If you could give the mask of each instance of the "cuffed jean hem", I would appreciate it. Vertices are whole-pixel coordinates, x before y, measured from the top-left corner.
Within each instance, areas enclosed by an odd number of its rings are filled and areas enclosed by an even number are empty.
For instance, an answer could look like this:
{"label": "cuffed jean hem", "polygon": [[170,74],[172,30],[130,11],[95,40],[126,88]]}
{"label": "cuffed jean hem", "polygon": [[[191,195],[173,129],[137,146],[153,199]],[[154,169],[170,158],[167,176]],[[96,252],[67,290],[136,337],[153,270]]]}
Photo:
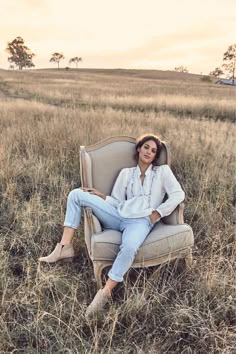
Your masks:
{"label": "cuffed jean hem", "polygon": [[76,230],[78,229],[78,226],[76,226],[72,224],[64,223],[64,225],[62,226],[72,228]]}
{"label": "cuffed jean hem", "polygon": [[114,281],[118,282],[122,282],[123,280],[123,278],[118,277],[111,274],[113,273],[109,272],[108,275],[109,278]]}

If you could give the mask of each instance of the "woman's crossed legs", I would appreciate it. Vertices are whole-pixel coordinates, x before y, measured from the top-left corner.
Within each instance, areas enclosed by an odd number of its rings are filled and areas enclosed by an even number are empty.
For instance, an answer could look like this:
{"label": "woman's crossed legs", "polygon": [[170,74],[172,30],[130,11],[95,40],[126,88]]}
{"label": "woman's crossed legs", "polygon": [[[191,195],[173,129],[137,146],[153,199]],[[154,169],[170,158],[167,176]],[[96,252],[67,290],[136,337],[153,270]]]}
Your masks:
{"label": "woman's crossed legs", "polygon": [[[81,222],[82,207],[88,207],[92,208],[94,214],[101,222],[104,228],[114,229],[122,232],[122,242],[120,246],[120,250],[116,258],[108,275],[109,277],[104,288],[98,292],[93,301],[87,310],[87,315],[89,316],[96,311],[99,311],[107,301],[111,294],[112,289],[118,284],[116,283],[123,281],[123,277],[124,275],[132,265],[135,255],[143,242],[151,230],[152,227],[147,217],[134,219],[123,218],[118,214],[117,209],[103,199],[96,195],[91,194],[81,189],[74,189],[68,196],[66,213],[64,225],[64,230],[60,246],[61,244],[60,252],[63,253],[63,247],[72,247],[71,244],[75,231],[79,226]],[[43,257],[39,260],[46,262],[50,255],[47,257]],[[65,248],[65,252],[70,251]]]}

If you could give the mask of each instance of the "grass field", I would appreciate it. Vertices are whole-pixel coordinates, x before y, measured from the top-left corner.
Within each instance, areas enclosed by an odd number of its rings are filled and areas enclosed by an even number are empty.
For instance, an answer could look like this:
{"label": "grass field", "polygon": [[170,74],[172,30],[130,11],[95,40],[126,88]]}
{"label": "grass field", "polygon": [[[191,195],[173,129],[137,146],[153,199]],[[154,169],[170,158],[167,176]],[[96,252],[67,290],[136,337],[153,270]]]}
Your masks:
{"label": "grass field", "polygon": [[[1,269],[0,292],[1,296],[0,327],[0,353],[158,353],[208,353],[221,354],[236,353],[236,253],[235,220],[236,189],[235,185],[236,89],[202,82],[200,76],[170,72],[127,70],[38,70],[23,72],[0,70],[0,265]],[[172,155],[172,168],[186,194],[184,220],[192,226],[195,238],[194,255],[195,267],[188,272],[181,261],[146,270],[130,270],[123,284],[116,289],[113,303],[95,323],[89,324],[84,317],[85,309],[92,299],[96,291],[91,264],[87,258],[83,236],[83,229],[79,230],[75,242],[77,255],[72,265],[38,266],[38,257],[49,253],[61,237],[67,195],[72,188],[80,186],[79,165],[79,146],[93,143],[113,135],[125,135],[136,136],[151,131],[170,144]]]}

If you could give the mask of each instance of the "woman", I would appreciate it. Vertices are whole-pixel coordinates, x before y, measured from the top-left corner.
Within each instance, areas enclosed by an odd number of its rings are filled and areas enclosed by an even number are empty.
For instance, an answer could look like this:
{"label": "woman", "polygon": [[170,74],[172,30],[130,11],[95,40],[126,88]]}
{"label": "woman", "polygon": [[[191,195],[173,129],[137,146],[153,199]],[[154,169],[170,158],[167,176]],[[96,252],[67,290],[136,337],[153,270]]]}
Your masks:
{"label": "woman", "polygon": [[[39,261],[44,262],[53,263],[62,260],[70,260],[74,255],[72,241],[75,230],[79,227],[81,219],[81,207],[87,206],[92,208],[94,213],[100,221],[104,228],[111,228],[122,232],[122,241],[119,252],[108,274],[108,279],[103,289],[100,289],[86,311],[87,318],[95,313],[101,311],[111,296],[112,290],[118,283],[123,281],[123,277],[130,267],[139,248],[153,227],[161,218],[170,214],[184,198],[184,193],[168,165],[157,166],[157,160],[161,153],[162,145],[159,139],[154,135],[145,135],[137,139],[136,150],[137,166],[132,168],[126,168],[122,169],[114,185],[111,196],[107,196],[93,188],[81,188],[73,190],[68,197],[63,236],[60,242],[49,256],[39,258]],[[163,198],[167,192],[168,198],[164,203]]]}

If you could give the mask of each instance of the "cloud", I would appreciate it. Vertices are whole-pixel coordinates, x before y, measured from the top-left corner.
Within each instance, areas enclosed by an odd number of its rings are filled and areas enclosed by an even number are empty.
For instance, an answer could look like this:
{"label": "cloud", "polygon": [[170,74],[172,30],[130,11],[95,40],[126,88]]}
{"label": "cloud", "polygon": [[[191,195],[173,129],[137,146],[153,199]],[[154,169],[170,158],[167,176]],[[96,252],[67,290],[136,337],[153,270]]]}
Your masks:
{"label": "cloud", "polygon": [[[20,0],[22,1],[15,0],[7,1],[3,2],[3,0],[1,2],[1,25],[10,24],[14,27],[18,24],[30,23],[35,21],[35,17],[41,18],[50,15],[50,11],[49,2],[46,0]],[[32,20],[32,15],[35,16]]]}
{"label": "cloud", "polygon": [[4,33],[4,37],[8,40],[14,39],[12,37],[19,35],[28,40],[32,42],[40,42],[41,44],[45,41],[46,42],[51,41],[51,45],[53,46],[54,41],[62,41],[67,42],[65,41],[77,42],[78,40],[82,41],[86,40],[87,41],[92,40],[96,38],[96,34],[92,32],[88,31],[80,31],[76,32],[76,30],[73,26],[68,25],[65,32],[59,25],[54,25],[35,23],[31,25],[24,24],[12,27],[14,26],[7,24],[5,25],[0,23],[0,32]]}
{"label": "cloud", "polygon": [[228,44],[226,39],[227,37],[227,32],[224,27],[214,23],[204,23],[197,26],[196,25],[177,32],[169,33],[165,35],[156,36],[148,40],[138,47],[127,50],[119,51],[105,51],[95,54],[91,52],[84,53],[86,60],[86,65],[93,66],[96,61],[96,67],[124,67],[131,68],[133,67],[173,69],[176,65],[184,65],[197,72],[204,71],[205,66],[206,72],[221,64],[222,60],[222,54]]}
{"label": "cloud", "polygon": [[210,41],[219,40],[219,38],[223,38],[226,32],[219,26],[213,24],[209,25],[205,24],[206,25],[197,26],[190,28],[186,28],[186,30],[177,32],[169,33],[165,35],[161,36],[157,36],[148,41],[144,45],[140,47],[130,51],[130,56],[135,57],[140,54],[148,53],[157,56],[162,56],[166,51],[175,53],[178,52],[180,53],[185,51],[186,46],[190,47],[199,46],[203,47],[207,43]]}
{"label": "cloud", "polygon": [[34,9],[47,11],[48,7],[48,1],[46,0],[21,0],[20,5],[18,0],[14,0],[10,2],[9,1],[8,6],[15,10],[20,6],[21,12],[24,8],[27,9]]}
{"label": "cloud", "polygon": [[181,60],[181,58],[192,56],[194,55],[199,58],[204,58],[207,56],[213,57],[221,52],[222,48],[216,43],[223,42],[226,34],[225,30],[223,27],[213,23],[209,24],[205,23],[197,26],[193,26],[177,32],[169,33],[165,35],[156,36],[148,40],[141,46],[124,51],[103,52],[100,56],[112,61],[115,57],[118,63],[120,60],[121,62],[125,61],[130,64],[139,62],[142,60],[149,61],[157,61],[167,59]]}

